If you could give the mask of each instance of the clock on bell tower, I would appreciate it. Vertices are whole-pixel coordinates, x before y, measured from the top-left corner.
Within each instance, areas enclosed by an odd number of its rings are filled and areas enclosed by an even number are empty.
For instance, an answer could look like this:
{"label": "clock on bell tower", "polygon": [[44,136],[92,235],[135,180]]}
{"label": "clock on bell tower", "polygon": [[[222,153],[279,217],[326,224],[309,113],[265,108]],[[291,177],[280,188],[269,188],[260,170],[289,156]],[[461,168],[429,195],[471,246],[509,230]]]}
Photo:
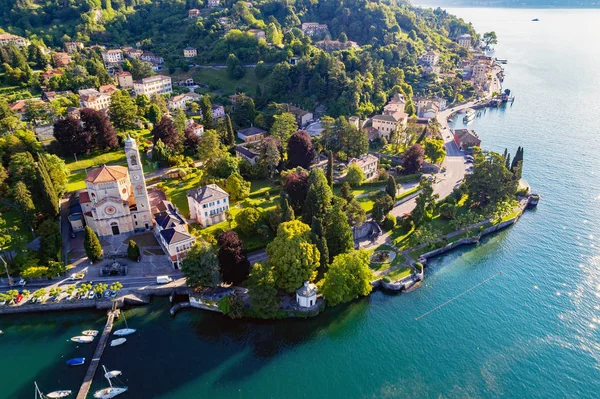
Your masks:
{"label": "clock on bell tower", "polygon": [[137,209],[134,215],[135,222],[134,225],[135,228],[148,228],[152,226],[152,217],[150,203],[147,191],[142,164],[138,147],[135,139],[128,137],[125,141],[125,150],[128,166],[129,174],[131,182],[133,195],[136,201]]}

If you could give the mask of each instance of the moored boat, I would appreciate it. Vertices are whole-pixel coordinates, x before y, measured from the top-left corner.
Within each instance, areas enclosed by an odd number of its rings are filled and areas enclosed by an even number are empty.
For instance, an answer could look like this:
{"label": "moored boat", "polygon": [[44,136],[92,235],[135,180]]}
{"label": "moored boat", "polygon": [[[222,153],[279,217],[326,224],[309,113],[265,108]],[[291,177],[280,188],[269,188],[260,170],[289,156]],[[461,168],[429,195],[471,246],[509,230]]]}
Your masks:
{"label": "moored boat", "polygon": [[126,342],[126,338],[119,338],[111,341],[110,346],[113,347],[121,345],[125,343]]}
{"label": "moored boat", "polygon": [[76,366],[83,365],[85,362],[85,357],[80,357],[82,358],[74,358],[67,361],[66,364],[70,366]]}
{"label": "moored boat", "polygon": [[105,378],[109,379],[112,378],[116,377],[122,374],[122,372],[118,370],[113,370],[105,373]]}
{"label": "moored boat", "polygon": [[128,326],[127,321],[124,314],[123,315],[124,320],[126,327],[127,328],[116,330],[113,334],[117,336],[125,336],[130,335],[136,332],[136,329],[130,328]]}
{"label": "moored boat", "polygon": [[111,379],[117,376],[110,373],[118,372],[120,375],[120,371],[108,372],[105,366],[102,366],[104,370],[105,374],[104,375],[107,380],[109,384],[109,387],[96,391],[93,396],[98,399],[108,399],[113,398],[127,391],[129,387],[116,387],[112,384]]}
{"label": "moored boat", "polygon": [[90,336],[94,337],[97,336],[98,332],[98,330],[86,330],[82,332],[82,335],[86,336]]}
{"label": "moored boat", "polygon": [[94,339],[94,337],[92,336],[77,336],[71,338],[71,341],[78,343],[91,343]]}
{"label": "moored boat", "polygon": [[56,399],[63,398],[67,397],[71,395],[72,391],[68,390],[61,390],[57,391],[51,392],[45,395],[46,398],[52,399]]}
{"label": "moored boat", "polygon": [[71,390],[62,390],[54,391],[44,395],[39,388],[36,381],[35,383],[34,381],[35,389],[35,396],[37,399],[38,395],[40,399],[55,399],[64,398],[70,396],[72,392]]}
{"label": "moored boat", "polygon": [[474,110],[473,109],[469,109],[466,113],[463,119],[464,122],[468,122],[473,120],[475,118],[476,114]]}

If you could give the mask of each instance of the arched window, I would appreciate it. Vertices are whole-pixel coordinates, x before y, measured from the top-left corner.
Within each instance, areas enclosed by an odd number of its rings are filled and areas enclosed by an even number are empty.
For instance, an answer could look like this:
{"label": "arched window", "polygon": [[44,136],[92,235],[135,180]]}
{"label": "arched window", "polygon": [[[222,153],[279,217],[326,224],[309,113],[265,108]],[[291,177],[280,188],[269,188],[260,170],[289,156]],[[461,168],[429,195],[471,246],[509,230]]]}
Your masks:
{"label": "arched window", "polygon": [[136,195],[143,195],[143,187],[141,186],[137,186],[136,189]]}
{"label": "arched window", "polygon": [[132,154],[130,157],[130,162],[131,166],[136,166],[137,164],[137,159],[135,155],[136,154]]}

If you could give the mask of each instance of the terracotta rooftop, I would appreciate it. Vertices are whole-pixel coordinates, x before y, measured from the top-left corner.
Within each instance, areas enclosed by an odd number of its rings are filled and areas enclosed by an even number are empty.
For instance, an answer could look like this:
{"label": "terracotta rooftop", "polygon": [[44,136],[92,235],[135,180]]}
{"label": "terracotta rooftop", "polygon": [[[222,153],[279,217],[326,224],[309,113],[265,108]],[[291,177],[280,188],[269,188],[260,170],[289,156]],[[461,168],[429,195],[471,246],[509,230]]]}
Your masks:
{"label": "terracotta rooftop", "polygon": [[96,184],[99,183],[114,181],[127,177],[128,173],[127,168],[123,166],[108,166],[104,165],[90,171],[86,176],[85,181]]}

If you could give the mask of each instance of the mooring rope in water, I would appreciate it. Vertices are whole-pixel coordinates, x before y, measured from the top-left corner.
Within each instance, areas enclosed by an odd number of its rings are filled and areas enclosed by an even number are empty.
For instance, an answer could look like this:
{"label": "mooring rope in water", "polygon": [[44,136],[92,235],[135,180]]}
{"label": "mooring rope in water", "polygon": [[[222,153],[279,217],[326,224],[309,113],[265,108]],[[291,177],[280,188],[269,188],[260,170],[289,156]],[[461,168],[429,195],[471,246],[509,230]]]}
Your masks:
{"label": "mooring rope in water", "polygon": [[499,276],[502,275],[502,270],[496,274],[477,284],[445,302],[426,312],[422,314],[414,319],[416,321],[436,311],[452,302],[467,293],[486,283]]}

